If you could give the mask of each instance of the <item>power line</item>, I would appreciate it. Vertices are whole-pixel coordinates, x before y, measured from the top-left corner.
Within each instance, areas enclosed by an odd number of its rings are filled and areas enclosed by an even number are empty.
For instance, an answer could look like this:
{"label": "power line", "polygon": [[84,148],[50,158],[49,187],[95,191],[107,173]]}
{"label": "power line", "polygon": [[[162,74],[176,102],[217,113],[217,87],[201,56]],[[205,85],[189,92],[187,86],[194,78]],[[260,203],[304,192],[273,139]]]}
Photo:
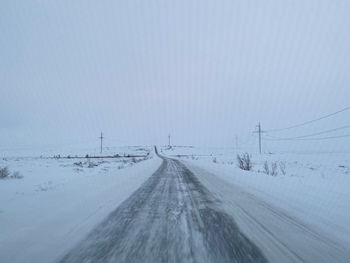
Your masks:
{"label": "power line", "polygon": [[267,132],[273,132],[282,131],[299,127],[312,123],[313,123],[320,120],[330,117],[348,110],[350,110],[350,107],[347,107],[343,109],[332,113],[318,118],[298,124],[283,128],[277,129],[273,129],[265,131]]}
{"label": "power line", "polygon": [[[321,140],[336,139],[341,138],[350,137],[350,134],[345,134],[347,135],[332,136],[328,137],[314,138],[310,138],[304,139],[306,138],[302,139],[304,138],[298,139],[290,139],[282,138],[270,139],[266,139],[264,140],[272,141],[276,141],[291,140],[308,141],[317,140]],[[270,136],[268,137],[272,137],[272,138],[274,137]]]}
{"label": "power line", "polygon": [[332,132],[345,129],[350,128],[350,125],[345,125],[347,126],[344,126],[328,130],[315,133],[306,135],[298,136],[294,137],[290,137],[284,138],[276,137],[268,135],[266,136],[268,136],[275,139],[282,140],[289,140],[300,139],[315,136]]}

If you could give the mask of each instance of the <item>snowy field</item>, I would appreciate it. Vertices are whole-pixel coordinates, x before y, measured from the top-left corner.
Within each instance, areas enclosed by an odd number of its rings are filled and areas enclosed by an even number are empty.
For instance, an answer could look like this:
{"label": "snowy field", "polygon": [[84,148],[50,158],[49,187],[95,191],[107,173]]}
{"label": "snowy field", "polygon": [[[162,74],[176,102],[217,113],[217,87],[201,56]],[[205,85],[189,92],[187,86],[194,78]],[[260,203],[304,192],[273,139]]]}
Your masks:
{"label": "snowy field", "polygon": [[0,153],[0,158],[3,159],[25,157],[40,157],[47,158],[57,156],[66,157],[70,156],[71,157],[81,156],[85,157],[86,155],[93,156],[110,156],[117,155],[121,156],[128,155],[145,155],[152,150],[153,150],[153,146],[131,146],[109,147],[103,147],[103,153],[100,153],[100,147],[85,147],[79,144],[73,146],[69,145],[65,146],[44,146],[37,149],[33,148],[33,146],[27,147],[24,146],[20,147],[2,147]]}
{"label": "snowy field", "polygon": [[[255,154],[251,155],[253,166],[252,171],[242,171],[237,166],[237,154],[244,153],[231,148],[177,147],[171,149],[161,148],[163,154],[183,160],[190,166],[203,168],[229,184],[237,186],[272,205],[286,212],[319,232],[323,233],[350,247],[350,153],[340,152],[336,153],[322,152],[317,153],[313,152]],[[267,175],[264,168],[266,160],[270,169],[275,162],[277,175]]]}
{"label": "snowy field", "polygon": [[[119,158],[75,158],[75,156],[99,156],[99,149],[84,149],[60,151],[22,152],[15,156],[14,152],[3,152],[0,161],[0,167],[8,167],[11,175],[17,170],[23,178],[0,179],[0,257],[2,262],[54,262],[83,238],[138,188],[157,170],[162,160],[156,156],[152,147],[110,147],[103,155],[119,155]],[[342,152],[334,153],[321,152],[252,154],[253,167],[251,171],[243,171],[238,168],[236,155],[244,152],[230,148],[196,147],[160,147],[160,153],[183,161],[214,194],[223,190],[223,198],[228,202],[232,197],[233,192],[240,189],[256,197],[256,200],[262,200],[304,223],[311,229],[318,233],[322,233],[345,246],[350,246],[350,190],[350,154]],[[235,218],[235,210],[232,213],[238,224],[254,242],[261,246],[261,240],[255,240],[256,232],[250,234],[242,217]],[[276,163],[276,175],[266,174],[264,166],[266,160],[271,172],[272,164]],[[59,154],[62,158],[51,158]],[[225,183],[226,189],[221,188]],[[134,158],[126,156],[138,156]]]}
{"label": "snowy field", "polygon": [[154,155],[153,147],[120,147],[111,149],[103,154],[116,155],[138,155],[146,157],[106,159],[72,159],[62,158],[58,159],[46,158],[58,154],[62,156],[71,155],[97,155],[99,150],[82,149],[78,151],[45,152],[42,157],[34,157],[39,153],[27,152],[23,156],[23,152],[16,157],[13,151],[4,153],[0,161],[0,167],[8,166],[11,176],[14,171],[18,171],[23,178],[19,179],[11,178],[0,180],[0,256],[1,262],[51,262],[80,240],[96,225],[137,189],[160,165],[161,160]]}

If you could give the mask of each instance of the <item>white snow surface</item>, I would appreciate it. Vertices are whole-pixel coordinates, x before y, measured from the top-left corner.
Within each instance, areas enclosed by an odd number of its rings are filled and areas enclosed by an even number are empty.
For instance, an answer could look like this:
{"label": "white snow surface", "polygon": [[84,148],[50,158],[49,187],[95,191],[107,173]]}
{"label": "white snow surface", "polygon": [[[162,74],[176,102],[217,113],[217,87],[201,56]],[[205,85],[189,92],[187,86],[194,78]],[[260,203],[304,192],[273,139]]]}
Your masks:
{"label": "white snow surface", "polygon": [[[23,175],[23,179],[0,179],[0,262],[53,262],[70,249],[136,190],[148,178],[155,172],[161,163],[160,159],[151,152],[150,159],[132,163],[130,158],[108,159],[91,159],[92,168],[88,168],[89,163],[84,159],[50,159],[44,157],[60,153],[56,151],[41,157],[17,157],[13,152],[9,155],[4,154],[0,160],[0,167],[8,166],[11,172],[18,171]],[[321,152],[252,154],[253,171],[243,171],[237,168],[236,154],[244,152],[230,148],[176,147],[169,149],[162,147],[162,154],[181,159],[206,185],[212,191],[223,192],[222,197],[229,200],[236,190],[244,196],[245,192],[275,207],[320,233],[346,247],[350,247],[350,153],[341,153]],[[277,176],[266,175],[263,171],[264,161],[282,163],[286,165],[286,175],[282,174],[280,170]],[[152,147],[125,147],[111,149],[108,154],[145,154],[152,151]],[[259,240],[254,240],[255,233],[249,233],[249,229],[244,225],[243,217],[238,216],[237,222],[247,234],[260,246]],[[61,156],[93,154],[99,152],[84,150],[79,152],[73,151],[61,152]],[[252,198],[241,196],[245,201]],[[206,174],[205,170],[214,175]],[[291,234],[286,231],[285,235]]]}
{"label": "white snow surface", "polygon": [[[85,236],[111,212],[115,209],[155,172],[161,163],[161,159],[151,153],[146,161],[139,157],[140,162],[132,163],[131,158],[111,159],[93,159],[89,162],[98,165],[88,169],[87,159],[52,159],[33,157],[28,158],[18,157],[9,157],[0,159],[0,167],[8,166],[11,171],[18,171],[23,175],[23,179],[0,179],[0,262],[33,262],[37,263],[44,262],[53,262]],[[139,151],[135,147],[119,149],[120,153],[134,153]],[[153,150],[149,146],[148,151]]]}
{"label": "white snow surface", "polygon": [[[204,169],[233,187],[237,187],[261,200],[268,203],[309,226],[316,231],[322,233],[345,246],[350,247],[350,153],[313,152],[303,153],[286,153],[252,154],[253,171],[241,171],[237,166],[236,155],[243,152],[230,148],[188,147],[173,147],[169,149],[162,147],[163,154],[184,160],[187,165]],[[263,167],[265,161],[268,161],[269,165],[273,162],[286,164],[286,175],[282,174],[278,167],[278,176],[265,175]],[[202,176],[198,172],[197,176]]]}

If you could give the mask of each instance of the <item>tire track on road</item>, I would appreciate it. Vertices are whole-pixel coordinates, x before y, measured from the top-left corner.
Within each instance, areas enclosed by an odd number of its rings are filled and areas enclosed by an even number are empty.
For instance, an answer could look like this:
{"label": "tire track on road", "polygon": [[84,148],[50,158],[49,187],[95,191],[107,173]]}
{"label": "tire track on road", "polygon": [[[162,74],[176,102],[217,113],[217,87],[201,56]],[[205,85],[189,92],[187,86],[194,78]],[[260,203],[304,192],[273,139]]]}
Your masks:
{"label": "tire track on road", "polygon": [[219,202],[199,181],[189,169],[179,161],[166,158],[163,158],[163,162],[159,169],[131,196],[113,212],[83,240],[60,260],[59,263],[78,262],[209,262],[232,262],[263,263],[267,262],[261,251],[241,232],[231,216],[219,209]]}

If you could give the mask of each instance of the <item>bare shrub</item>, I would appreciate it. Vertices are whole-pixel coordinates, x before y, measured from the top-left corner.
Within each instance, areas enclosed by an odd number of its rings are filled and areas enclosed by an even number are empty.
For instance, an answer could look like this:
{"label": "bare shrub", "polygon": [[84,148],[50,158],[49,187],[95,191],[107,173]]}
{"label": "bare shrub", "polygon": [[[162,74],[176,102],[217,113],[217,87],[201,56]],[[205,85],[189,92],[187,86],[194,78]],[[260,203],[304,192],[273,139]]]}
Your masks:
{"label": "bare shrub", "polygon": [[213,163],[217,163],[217,158],[215,157],[212,159]]}
{"label": "bare shrub", "polygon": [[18,179],[22,179],[23,177],[19,171],[15,171],[15,173],[14,171],[11,177],[11,178]]}
{"label": "bare shrub", "polygon": [[279,175],[278,174],[278,167],[277,162],[271,162],[271,163],[270,167],[268,161],[265,161],[264,164],[264,173],[268,175],[275,176]]}
{"label": "bare shrub", "polygon": [[9,177],[10,173],[8,167],[3,167],[5,168],[0,168],[0,179],[4,179]]}
{"label": "bare shrub", "polygon": [[99,166],[91,161],[90,160],[89,158],[88,163],[88,168],[93,168],[97,166]]}
{"label": "bare shrub", "polygon": [[283,162],[279,162],[279,166],[280,170],[283,175],[286,175],[286,164]]}
{"label": "bare shrub", "polygon": [[237,165],[239,168],[243,170],[244,169],[244,165],[243,160],[240,155],[237,155],[237,160],[238,164]]}
{"label": "bare shrub", "polygon": [[276,162],[272,162],[271,165],[271,175],[273,176],[277,176],[278,174],[278,170],[277,163]]}
{"label": "bare shrub", "polygon": [[264,173],[268,175],[270,174],[270,171],[269,166],[267,161],[265,161],[264,166]]}
{"label": "bare shrub", "polygon": [[245,153],[241,155],[237,155],[238,166],[240,169],[250,171],[252,168],[252,164],[250,155],[247,153]]}
{"label": "bare shrub", "polygon": [[74,165],[76,166],[83,167],[83,163],[81,161],[79,162],[75,162]]}

